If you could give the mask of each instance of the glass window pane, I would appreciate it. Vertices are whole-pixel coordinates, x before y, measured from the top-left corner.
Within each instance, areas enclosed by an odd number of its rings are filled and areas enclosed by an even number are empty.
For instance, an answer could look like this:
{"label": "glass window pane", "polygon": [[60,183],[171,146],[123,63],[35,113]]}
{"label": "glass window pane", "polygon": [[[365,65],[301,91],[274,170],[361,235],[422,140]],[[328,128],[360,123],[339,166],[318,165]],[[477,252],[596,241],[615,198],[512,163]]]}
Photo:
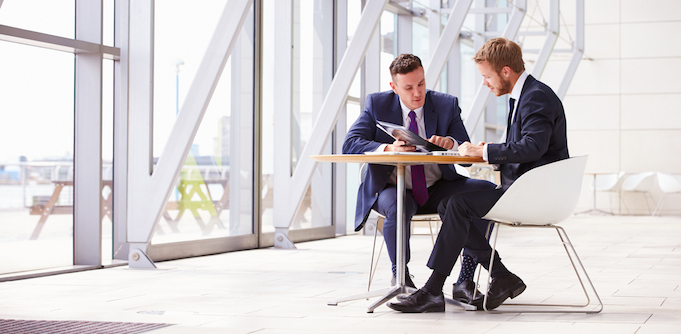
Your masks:
{"label": "glass window pane", "polygon": [[[293,49],[293,89],[291,130],[292,136],[291,164],[294,171],[305,145],[310,141],[314,123],[319,113],[328,88],[332,82],[333,62],[333,21],[326,18],[333,15],[333,2],[294,0]],[[318,164],[310,185],[294,218],[291,227],[293,229],[331,225],[331,169],[329,164]],[[331,153],[330,140],[325,149],[325,153]]]}
{"label": "glass window pane", "polygon": [[0,24],[14,27],[67,38],[75,39],[75,0],[3,0],[0,9]]}
{"label": "glass window pane", "polygon": [[[174,189],[171,193],[152,240],[153,244],[241,235],[253,233],[253,103],[253,16],[252,9],[224,69],[206,110]],[[210,78],[197,76],[197,71],[212,37],[216,32],[215,27],[228,1],[206,2],[183,1],[157,2],[155,8],[155,74],[154,119],[155,139],[154,160],[160,155],[191,85],[195,80],[210,80]],[[163,133],[157,135],[156,130]]]}
{"label": "glass window pane", "polygon": [[397,56],[397,30],[396,26],[397,22],[397,15],[388,11],[384,11],[382,15],[380,25],[381,32],[380,44],[381,42],[380,51],[380,86],[379,90],[381,91],[390,89],[389,83],[392,79],[390,72],[389,67],[392,62]]}
{"label": "glass window pane", "polygon": [[0,124],[0,142],[7,143],[0,152],[0,253],[16,255],[3,257],[0,274],[68,265],[73,264],[73,187],[74,107],[74,54],[43,49],[0,41],[0,102],[3,120]]}

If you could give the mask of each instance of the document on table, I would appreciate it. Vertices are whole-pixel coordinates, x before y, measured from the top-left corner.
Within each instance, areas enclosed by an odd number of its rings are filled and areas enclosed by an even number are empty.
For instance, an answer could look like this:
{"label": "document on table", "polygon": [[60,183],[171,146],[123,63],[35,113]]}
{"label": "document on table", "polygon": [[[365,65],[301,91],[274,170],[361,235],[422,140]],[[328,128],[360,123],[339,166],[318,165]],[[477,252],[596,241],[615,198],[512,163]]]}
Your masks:
{"label": "document on table", "polygon": [[421,137],[407,128],[403,126],[391,123],[381,121],[377,121],[377,127],[379,128],[396,140],[404,141],[407,145],[411,146],[415,146],[420,149],[428,152],[435,151],[447,151],[447,149],[434,144]]}

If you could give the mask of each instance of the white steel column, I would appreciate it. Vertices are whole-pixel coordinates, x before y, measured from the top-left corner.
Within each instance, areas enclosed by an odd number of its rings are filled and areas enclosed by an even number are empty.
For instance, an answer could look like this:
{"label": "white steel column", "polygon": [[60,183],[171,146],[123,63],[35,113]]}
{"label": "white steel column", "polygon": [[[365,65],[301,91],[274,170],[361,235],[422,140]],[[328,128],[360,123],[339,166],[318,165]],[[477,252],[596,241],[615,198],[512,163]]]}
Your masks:
{"label": "white steel column", "polygon": [[[368,0],[364,8],[355,34],[346,51],[316,119],[313,128],[309,141],[302,152],[295,171],[291,177],[275,185],[275,189],[288,189],[289,191],[286,195],[275,199],[275,218],[274,222],[275,232],[275,248],[290,248],[294,245],[287,236],[289,227],[296,211],[309,185],[312,174],[316,166],[316,162],[309,159],[309,155],[320,154],[324,148],[329,137],[335,126],[339,112],[346,100],[348,91],[369,45],[371,39],[377,27],[387,0]],[[276,15],[284,15],[278,11]],[[276,127],[285,127],[285,125],[279,125]]]}
{"label": "white steel column", "polygon": [[150,214],[144,211],[145,206],[151,208],[153,195],[150,191],[151,177],[153,170],[152,144],[153,84],[153,61],[154,57],[153,48],[154,4],[153,0],[138,0],[130,3],[129,12],[128,45],[128,142],[132,144],[128,148],[128,171],[127,175],[128,193],[126,198],[127,208],[127,241],[129,245],[129,266],[136,268],[155,268],[154,264],[146,255],[147,248],[151,239],[151,235],[156,219]]}
{"label": "white steel column", "polygon": [[153,232],[182,166],[225,65],[252,4],[252,0],[229,0],[226,5],[184,102],[165,147],[158,160],[156,168],[152,174],[151,133],[153,58],[153,2],[149,0],[133,1],[130,13],[130,110],[129,135],[131,146],[129,151],[128,240],[130,244],[129,266],[135,268],[156,267],[146,254]]}
{"label": "white steel column", "polygon": [[[101,51],[96,53],[76,53],[75,58],[75,137],[74,170],[74,265],[101,265],[101,187],[101,155],[102,123],[101,119],[102,105],[102,56]],[[96,44],[101,44],[102,38],[102,26],[103,14],[102,1],[82,0],[76,0],[76,39]]]}
{"label": "white steel column", "polygon": [[[290,195],[285,193],[289,189],[292,172],[291,160],[292,152],[292,124],[293,62],[293,0],[277,0],[275,5],[274,25],[275,29],[274,48],[278,66],[274,66],[274,81],[279,83],[278,88],[274,90],[274,101],[276,101],[276,110],[274,114],[274,136],[275,140],[273,182],[274,193],[273,198],[273,206],[275,234],[274,241],[275,247],[291,249],[295,247],[288,237],[288,228],[293,218],[292,214],[285,224],[280,221],[284,212],[291,210],[295,212],[299,205],[300,201],[294,206],[285,199]],[[308,186],[307,182],[301,194],[301,199]],[[277,229],[279,225],[286,225],[285,229]],[[293,207],[288,208],[289,204]]]}
{"label": "white steel column", "polygon": [[584,32],[584,0],[576,0],[576,11],[575,16],[576,20],[575,29],[576,30],[572,56],[569,63],[567,70],[560,85],[556,93],[559,98],[563,99],[568,89],[583,55],[585,46],[584,39],[585,39]]}
{"label": "white steel column", "polygon": [[[337,235],[345,235],[347,222],[346,206],[347,190],[347,164],[334,164],[334,184],[333,205],[334,219]],[[335,47],[334,54],[334,73],[337,73],[340,61],[345,51],[347,44],[347,21],[348,9],[347,0],[337,0],[334,16],[335,17],[334,38]],[[337,123],[334,132],[335,136],[333,146],[334,153],[341,153],[347,126],[347,105],[345,101],[339,110]]]}
{"label": "white steel column", "polygon": [[[446,64],[453,46],[459,37],[461,28],[472,3],[472,0],[458,0],[450,12],[449,17],[444,29],[440,35],[439,39],[435,48],[431,55],[431,59],[425,74],[426,84],[427,88],[434,89],[439,82],[439,78]],[[439,13],[437,16],[439,25]],[[434,31],[431,28],[431,33]]]}
{"label": "white steel column", "polygon": [[412,36],[413,13],[410,11],[408,14],[398,13],[397,18],[397,30],[396,28],[397,39],[392,42],[397,43],[397,48],[398,54],[412,53]]}
{"label": "white steel column", "polygon": [[[464,115],[463,115],[465,127],[469,132],[476,128],[489,98],[491,93],[487,87],[481,85],[478,89],[474,100],[470,110]],[[502,35],[504,37],[513,40],[517,34],[526,11],[526,0],[515,0],[514,3],[515,6],[512,11],[508,22]],[[469,134],[473,137],[475,132]]]}
{"label": "white steel column", "polygon": [[128,49],[129,5],[128,1],[116,1],[115,6],[115,46],[120,49],[121,55],[120,60],[114,62],[114,131],[113,190],[113,258],[119,260],[127,260],[129,251],[127,240],[127,190],[128,114]]}

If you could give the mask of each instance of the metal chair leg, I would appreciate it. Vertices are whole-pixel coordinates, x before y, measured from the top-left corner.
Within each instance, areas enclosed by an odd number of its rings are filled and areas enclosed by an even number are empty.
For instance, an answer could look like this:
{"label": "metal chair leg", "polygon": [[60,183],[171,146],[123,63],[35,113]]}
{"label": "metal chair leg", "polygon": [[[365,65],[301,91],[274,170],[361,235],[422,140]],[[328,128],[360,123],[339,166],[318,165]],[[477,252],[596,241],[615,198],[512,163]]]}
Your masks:
{"label": "metal chair leg", "polygon": [[[501,310],[497,309],[491,310],[487,310],[487,293],[483,302],[483,309],[486,311],[502,313],[600,313],[603,309],[603,304],[578,255],[565,231],[562,227],[553,225],[530,225],[514,224],[495,222],[490,222],[490,224],[495,223],[498,225],[495,231],[494,241],[491,246],[492,250],[490,260],[489,271],[487,279],[488,283],[488,288],[491,281],[491,275],[498,236],[498,232],[501,226],[533,228],[551,228],[555,229],[561,241],[574,270],[578,280],[586,297],[586,303],[577,305],[571,304],[548,304],[526,303],[505,303],[501,306],[526,306],[545,307],[548,309],[527,309]],[[588,307],[592,304],[591,299],[584,283],[584,279],[588,283],[590,288],[598,302],[598,307],[592,309]]]}

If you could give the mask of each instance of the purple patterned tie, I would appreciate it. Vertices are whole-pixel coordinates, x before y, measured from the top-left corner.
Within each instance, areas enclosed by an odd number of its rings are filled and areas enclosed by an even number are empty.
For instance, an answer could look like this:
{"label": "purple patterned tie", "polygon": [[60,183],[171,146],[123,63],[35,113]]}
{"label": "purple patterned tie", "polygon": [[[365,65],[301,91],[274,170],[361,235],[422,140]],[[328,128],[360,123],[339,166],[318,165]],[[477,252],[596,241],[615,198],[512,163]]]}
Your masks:
{"label": "purple patterned tie", "polygon": [[[425,177],[424,166],[422,165],[411,165],[412,189],[412,193],[414,198],[419,206],[423,206],[423,204],[427,201],[429,196],[428,194],[426,181]],[[410,130],[418,135],[419,133],[417,124],[415,118],[415,111],[410,111],[409,116],[411,121],[410,123],[409,130]]]}

